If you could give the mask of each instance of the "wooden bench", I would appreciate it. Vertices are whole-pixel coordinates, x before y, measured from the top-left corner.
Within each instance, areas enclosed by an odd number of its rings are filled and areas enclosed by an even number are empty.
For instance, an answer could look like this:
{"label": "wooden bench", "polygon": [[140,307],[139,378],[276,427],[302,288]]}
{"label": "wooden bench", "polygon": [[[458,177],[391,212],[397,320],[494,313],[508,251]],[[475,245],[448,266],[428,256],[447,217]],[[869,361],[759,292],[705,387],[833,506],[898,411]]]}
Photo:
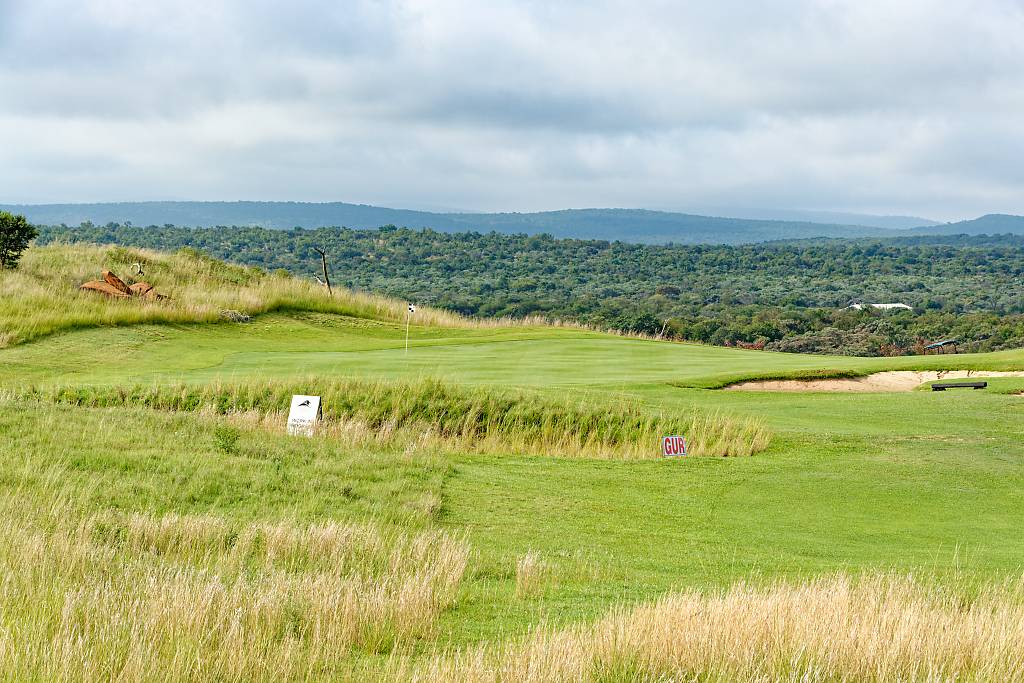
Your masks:
{"label": "wooden bench", "polygon": [[931,385],[932,391],[945,391],[946,389],[959,388],[983,389],[987,387],[987,382],[983,381],[978,381],[974,382],[949,382],[935,383]]}

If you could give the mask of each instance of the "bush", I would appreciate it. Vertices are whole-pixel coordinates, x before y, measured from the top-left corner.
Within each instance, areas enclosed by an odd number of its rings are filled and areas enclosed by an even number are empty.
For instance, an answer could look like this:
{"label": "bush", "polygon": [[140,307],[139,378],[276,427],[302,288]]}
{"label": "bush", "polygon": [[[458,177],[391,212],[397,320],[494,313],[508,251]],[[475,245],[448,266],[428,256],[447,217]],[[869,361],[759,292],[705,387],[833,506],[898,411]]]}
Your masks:
{"label": "bush", "polygon": [[38,233],[35,227],[29,224],[23,215],[16,215],[0,210],[0,269],[12,269],[16,268],[23,252]]}
{"label": "bush", "polygon": [[225,454],[230,455],[235,453],[237,448],[237,444],[240,437],[240,433],[237,429],[227,426],[217,426],[214,431],[214,443],[218,450]]}

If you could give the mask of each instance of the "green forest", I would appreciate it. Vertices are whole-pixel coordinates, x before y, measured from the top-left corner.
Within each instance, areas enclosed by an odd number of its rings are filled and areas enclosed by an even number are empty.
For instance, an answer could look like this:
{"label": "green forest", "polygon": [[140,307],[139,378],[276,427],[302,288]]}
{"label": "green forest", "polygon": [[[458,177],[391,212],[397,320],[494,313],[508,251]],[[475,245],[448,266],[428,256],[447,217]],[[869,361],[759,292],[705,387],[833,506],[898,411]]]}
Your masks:
{"label": "green forest", "polygon": [[[537,316],[638,333],[728,346],[739,345],[772,350],[869,356],[921,353],[926,343],[949,338],[959,339],[963,351],[987,351],[1024,346],[1024,235],[935,235],[887,239],[823,240],[738,245],[649,245],[490,232],[451,233],[386,226],[371,231],[340,228],[277,230],[253,227],[194,228],[85,223],[77,227],[59,226],[41,227],[38,242],[87,242],[163,249],[195,249],[225,260],[312,277],[320,273],[319,247],[328,253],[331,283],[441,307],[476,317]],[[853,303],[906,303],[914,310],[889,312],[848,308]]]}

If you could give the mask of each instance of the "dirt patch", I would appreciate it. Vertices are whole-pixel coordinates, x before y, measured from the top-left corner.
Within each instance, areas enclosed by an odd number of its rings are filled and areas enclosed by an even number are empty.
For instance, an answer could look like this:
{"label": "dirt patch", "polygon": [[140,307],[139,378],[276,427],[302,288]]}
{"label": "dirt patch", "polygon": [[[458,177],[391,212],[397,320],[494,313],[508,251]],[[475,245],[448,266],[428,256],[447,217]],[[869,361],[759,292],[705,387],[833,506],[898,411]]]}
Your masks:
{"label": "dirt patch", "polygon": [[854,378],[803,380],[764,380],[741,382],[723,388],[727,390],[742,391],[823,392],[894,392],[911,391],[926,382],[944,379],[961,379],[975,377],[1024,377],[1024,371],[997,371],[953,370],[951,371],[891,371],[875,373],[864,377]]}

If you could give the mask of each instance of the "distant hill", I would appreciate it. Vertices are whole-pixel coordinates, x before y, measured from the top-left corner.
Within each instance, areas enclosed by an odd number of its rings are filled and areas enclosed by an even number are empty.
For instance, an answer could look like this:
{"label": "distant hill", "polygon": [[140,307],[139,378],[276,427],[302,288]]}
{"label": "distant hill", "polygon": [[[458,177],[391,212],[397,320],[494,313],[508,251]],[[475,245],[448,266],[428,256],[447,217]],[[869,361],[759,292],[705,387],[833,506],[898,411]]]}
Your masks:
{"label": "distant hill", "polygon": [[746,219],[809,222],[825,224],[852,225],[900,230],[924,226],[941,225],[939,222],[922,217],[897,215],[875,215],[844,212],[750,208],[720,207],[707,206],[703,207],[693,207],[688,212],[702,215]]}
{"label": "distant hill", "polygon": [[1024,216],[1019,216],[1003,214],[988,214],[975,219],[932,226],[919,227],[905,232],[904,234],[917,235],[952,235],[959,234],[978,235],[985,234],[989,235],[1000,234],[1024,234]]}
{"label": "distant hill", "polygon": [[77,225],[86,221],[101,225],[127,222],[139,226],[171,224],[190,227],[253,226],[283,229],[295,227],[312,228],[338,226],[362,229],[391,224],[411,228],[430,228],[446,232],[548,233],[556,237],[628,241],[636,243],[737,244],[789,239],[803,239],[819,237],[879,237],[896,236],[904,232],[868,226],[785,220],[727,218],[668,212],[630,209],[577,209],[532,213],[438,213],[342,203],[244,202],[152,202],[30,205],[6,205],[0,209],[25,214],[32,223],[48,225]]}

